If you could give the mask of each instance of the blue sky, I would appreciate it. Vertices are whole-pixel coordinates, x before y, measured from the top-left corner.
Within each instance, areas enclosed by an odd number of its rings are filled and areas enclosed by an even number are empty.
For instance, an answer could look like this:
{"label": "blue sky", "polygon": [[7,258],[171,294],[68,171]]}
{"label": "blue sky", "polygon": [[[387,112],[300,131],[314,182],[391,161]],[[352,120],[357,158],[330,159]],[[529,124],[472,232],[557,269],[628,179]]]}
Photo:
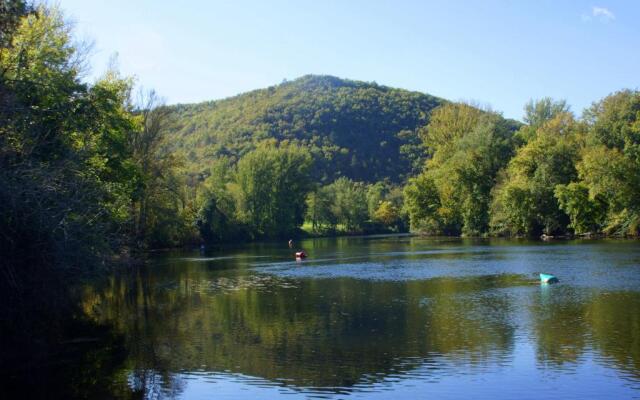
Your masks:
{"label": "blue sky", "polygon": [[640,1],[502,1],[494,0],[472,1],[303,1],[235,1],[59,0],[60,6],[75,24],[79,36],[94,41],[91,78],[101,74],[113,53],[118,53],[118,63],[123,73],[136,76],[140,85],[157,90],[170,104],[217,99],[290,80],[306,74],[327,74],[424,92],[453,100],[471,100],[491,107],[509,117],[521,119],[523,105],[528,99],[546,96],[567,100],[577,114],[592,102],[622,88],[640,88]]}

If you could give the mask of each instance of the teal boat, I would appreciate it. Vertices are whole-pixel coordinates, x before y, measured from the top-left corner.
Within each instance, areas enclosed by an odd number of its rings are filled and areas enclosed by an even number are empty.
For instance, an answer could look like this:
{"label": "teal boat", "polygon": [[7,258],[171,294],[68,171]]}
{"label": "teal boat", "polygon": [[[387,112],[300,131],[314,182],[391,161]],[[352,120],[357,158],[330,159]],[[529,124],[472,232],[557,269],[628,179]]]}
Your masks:
{"label": "teal boat", "polygon": [[539,275],[542,283],[555,283],[559,282],[558,278],[552,274],[540,273]]}

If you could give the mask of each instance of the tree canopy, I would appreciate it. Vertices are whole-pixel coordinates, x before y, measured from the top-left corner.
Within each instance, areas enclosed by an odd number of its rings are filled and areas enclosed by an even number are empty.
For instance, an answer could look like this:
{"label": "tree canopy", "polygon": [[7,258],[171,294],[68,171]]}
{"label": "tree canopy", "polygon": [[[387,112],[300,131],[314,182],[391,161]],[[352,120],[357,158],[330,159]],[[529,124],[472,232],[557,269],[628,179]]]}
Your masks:
{"label": "tree canopy", "polygon": [[495,113],[483,111],[465,104],[450,103],[442,106],[434,111],[432,119],[423,131],[423,140],[427,151],[434,156],[426,162],[424,171],[416,178],[411,179],[405,189],[405,196],[412,226],[432,233],[477,235],[487,231],[489,215],[490,192],[495,183],[496,174],[509,160],[515,145],[513,124]]}
{"label": "tree canopy", "polygon": [[640,141],[640,94],[636,91],[624,90],[612,94],[588,108],[580,119],[576,119],[565,102],[546,98],[526,103],[524,119],[527,123],[514,132],[514,126],[496,116],[462,104],[446,104],[435,110],[428,125],[421,130],[426,153],[432,155],[420,176],[410,179],[405,189],[405,202],[413,229],[439,234],[559,235],[570,234],[613,234],[638,235],[640,225],[639,199],[640,182],[638,148]]}
{"label": "tree canopy", "polygon": [[313,156],[314,166],[312,174],[314,180],[329,183],[342,176],[369,183],[387,179],[400,183],[418,168],[424,159],[417,130],[428,122],[430,111],[445,101],[426,94],[391,88],[373,83],[345,80],[330,76],[307,75],[296,80],[217,101],[170,107],[177,121],[172,134],[175,149],[185,154],[191,171],[206,174],[211,160],[226,155],[236,161],[263,141],[272,139],[294,143]]}

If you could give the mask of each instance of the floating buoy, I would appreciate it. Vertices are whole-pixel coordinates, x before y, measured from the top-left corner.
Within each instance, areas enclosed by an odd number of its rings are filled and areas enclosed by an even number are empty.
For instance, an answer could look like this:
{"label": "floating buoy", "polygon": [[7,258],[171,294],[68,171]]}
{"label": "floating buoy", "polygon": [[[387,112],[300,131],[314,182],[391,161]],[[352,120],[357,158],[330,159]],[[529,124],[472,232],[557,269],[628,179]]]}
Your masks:
{"label": "floating buoy", "polygon": [[539,275],[542,283],[555,283],[559,282],[558,278],[552,274],[540,273]]}
{"label": "floating buoy", "polygon": [[300,252],[296,252],[295,255],[296,259],[303,259],[307,257],[306,253],[303,251],[298,251]]}

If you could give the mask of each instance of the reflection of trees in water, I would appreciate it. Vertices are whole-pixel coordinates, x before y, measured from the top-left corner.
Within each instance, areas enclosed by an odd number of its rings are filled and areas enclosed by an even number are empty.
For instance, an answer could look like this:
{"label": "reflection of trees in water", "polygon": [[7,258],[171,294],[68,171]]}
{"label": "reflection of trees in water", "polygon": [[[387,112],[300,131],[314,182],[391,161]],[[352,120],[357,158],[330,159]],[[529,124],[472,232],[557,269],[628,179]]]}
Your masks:
{"label": "reflection of trees in water", "polygon": [[[103,387],[109,388],[112,398],[157,398],[175,398],[184,390],[185,382],[175,374],[170,365],[171,359],[170,353],[176,349],[177,341],[171,341],[170,331],[162,332],[165,327],[150,322],[162,317],[164,311],[155,307],[159,300],[155,293],[163,293],[152,288],[157,287],[154,275],[149,273],[148,266],[119,272],[111,277],[100,287],[86,287],[83,305],[85,313],[100,324],[105,323],[111,325],[115,334],[123,338],[127,356],[118,369],[111,377],[112,381]],[[173,304],[173,308],[166,310],[170,312],[177,312],[184,308],[180,302],[159,301],[164,304]]]}
{"label": "reflection of trees in water", "polygon": [[513,311],[509,297],[505,293],[498,290],[491,290],[522,283],[517,276],[499,275],[459,279],[440,278],[429,281],[430,289],[426,310],[428,318],[427,341],[430,347],[454,361],[463,360],[471,366],[488,361],[493,362],[497,353],[510,353],[513,346],[513,337],[515,328],[512,322]]}
{"label": "reflection of trees in water", "polygon": [[594,340],[594,345],[606,358],[613,359],[620,368],[632,374],[636,379],[640,378],[640,295],[636,292],[624,292],[602,293],[589,303],[585,317],[590,323]]}
{"label": "reflection of trees in water", "polygon": [[640,304],[638,293],[608,293],[587,292],[567,286],[536,289],[530,297],[508,288],[524,284],[519,276],[504,275],[464,278],[442,278],[425,281],[387,282],[347,279],[284,281],[271,277],[263,279],[240,269],[226,268],[213,271],[205,265],[185,264],[150,271],[143,269],[113,277],[104,288],[86,289],[84,310],[99,322],[112,323],[118,334],[125,338],[128,355],[120,376],[113,379],[139,396],[179,394],[185,388],[180,372],[197,370],[235,372],[258,377],[296,387],[347,388],[357,383],[372,383],[428,365],[424,372],[437,379],[443,368],[468,371],[509,363],[513,355],[518,303],[524,301],[530,312],[539,363],[548,367],[562,367],[567,362],[575,363],[593,347],[621,368],[637,375],[640,360],[638,316],[634,314]]}
{"label": "reflection of trees in water", "polygon": [[575,363],[584,352],[587,345],[588,322],[584,319],[586,299],[582,297],[576,289],[568,286],[561,286],[541,285],[534,295],[530,304],[530,308],[533,321],[537,346],[537,361],[542,364],[546,364],[550,366],[561,366],[565,363]]}
{"label": "reflection of trees in water", "polygon": [[[293,386],[348,387],[368,376],[383,379],[384,375],[410,369],[430,360],[433,365],[462,359],[468,367],[493,362],[497,355],[511,352],[513,336],[508,299],[495,296],[488,298],[478,295],[481,290],[510,285],[509,277],[473,279],[440,279],[420,282],[390,283],[342,279],[301,281],[294,287],[283,288],[274,283],[268,286],[220,292],[201,290],[212,285],[193,285],[194,281],[206,282],[218,277],[239,282],[254,279],[229,269],[214,275],[205,268],[185,264],[176,277],[170,273],[164,276],[158,270],[149,275],[143,270],[131,275],[113,278],[104,289],[87,293],[85,304],[88,312],[100,321],[112,321],[117,331],[126,338],[129,355],[127,367],[134,371],[154,371],[161,377],[160,382],[180,390],[172,381],[177,371],[204,368],[213,371],[232,371],[273,380],[285,378]],[[140,379],[148,383],[156,382],[143,374]],[[140,384],[134,387],[152,391],[149,386]]]}
{"label": "reflection of trees in water", "polygon": [[614,364],[618,368],[640,378],[640,292],[615,291],[611,292],[600,291],[584,292],[568,286],[551,287],[547,286],[536,293],[530,306],[537,343],[537,354],[538,362],[547,366],[556,367],[568,362],[575,363],[588,351],[597,350],[596,361],[601,361],[606,365]]}
{"label": "reflection of trees in water", "polygon": [[184,390],[186,383],[179,375],[173,374],[167,375],[159,374],[156,370],[150,369],[134,369],[129,375],[127,380],[128,386],[136,397],[147,399],[177,398]]}

